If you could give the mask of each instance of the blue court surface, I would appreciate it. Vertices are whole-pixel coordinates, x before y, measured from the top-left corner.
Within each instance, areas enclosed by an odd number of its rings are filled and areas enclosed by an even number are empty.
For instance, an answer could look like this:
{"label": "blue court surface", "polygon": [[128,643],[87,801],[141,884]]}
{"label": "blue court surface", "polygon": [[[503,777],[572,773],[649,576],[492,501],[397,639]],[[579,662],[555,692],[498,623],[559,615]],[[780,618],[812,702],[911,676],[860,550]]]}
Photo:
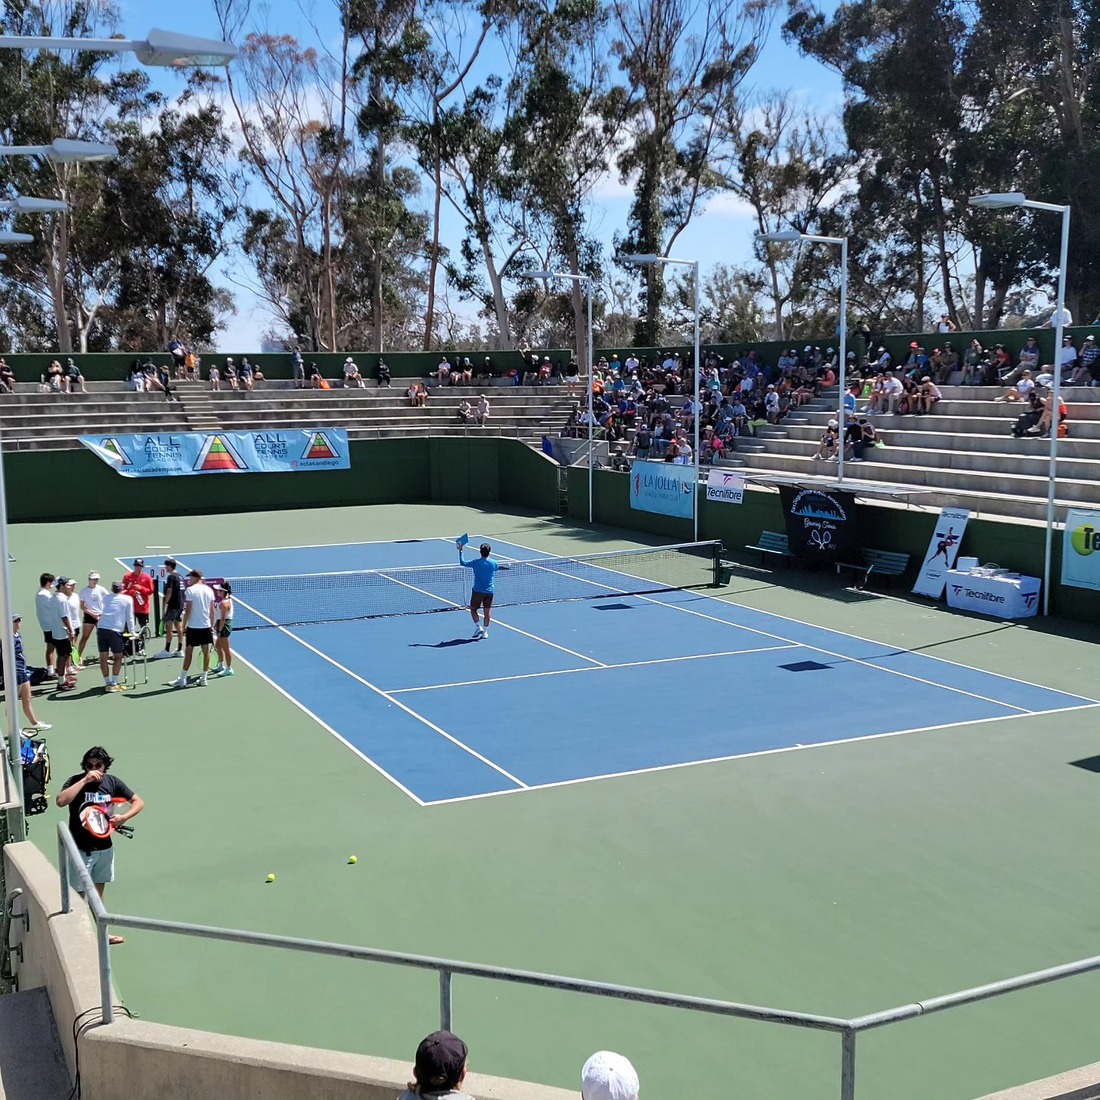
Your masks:
{"label": "blue court surface", "polygon": [[[475,642],[467,610],[234,631],[232,646],[241,659],[417,802],[428,805],[653,770],[1096,705],[1096,701],[747,608],[713,597],[719,589],[700,589],[497,608],[490,638]],[[176,554],[184,569],[201,568],[209,578],[282,577],[276,589],[292,589],[302,575],[454,564],[454,542],[436,539]],[[263,607],[251,609],[238,599],[237,623],[259,620],[251,611],[287,622],[278,604],[296,597],[276,591]],[[531,548],[490,540],[501,564],[543,557]],[[346,590],[347,615],[357,614],[361,593]],[[426,594],[404,583],[411,607]],[[510,578],[504,569],[496,581],[501,600]],[[472,535],[468,558],[483,539]]]}

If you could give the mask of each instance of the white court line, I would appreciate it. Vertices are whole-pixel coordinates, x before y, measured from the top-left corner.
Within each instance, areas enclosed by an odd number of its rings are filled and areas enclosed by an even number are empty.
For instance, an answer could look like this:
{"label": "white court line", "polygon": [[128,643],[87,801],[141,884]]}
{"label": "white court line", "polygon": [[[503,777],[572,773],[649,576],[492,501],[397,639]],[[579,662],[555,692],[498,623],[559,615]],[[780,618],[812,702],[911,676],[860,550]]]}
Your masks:
{"label": "white court line", "polygon": [[[1056,711],[1035,711],[1007,703],[997,698],[940,683],[936,681],[877,664],[868,659],[856,658],[840,652],[829,650],[811,643],[798,643],[787,637],[710,615],[675,604],[670,604],[642,594],[632,597],[657,605],[758,634],[762,636],[802,646],[805,650],[834,657],[919,683],[932,686],[971,698],[1016,710],[1021,714],[1052,713]],[[883,646],[893,652],[912,653],[894,644],[889,644],[805,622],[767,612],[747,609],[751,612],[804,626],[814,630],[830,632],[870,644]],[[1049,691],[1057,690],[1059,694],[1081,698],[1088,698],[1073,693],[1034,684],[995,673],[990,673],[943,658],[927,655],[936,660],[983,675],[997,676],[1010,682]],[[730,604],[706,593],[697,593],[704,598],[716,600],[726,606]],[[511,545],[536,552],[532,548],[513,543]],[[592,585],[601,589],[605,587],[592,580]],[[1090,705],[1100,705],[1099,701],[1089,700]],[[924,654],[913,654],[917,656],[927,656]],[[547,569],[551,573],[556,571]]]}
{"label": "white court line", "polygon": [[[643,768],[530,785],[524,793],[571,786],[605,780],[657,773],[700,766],[799,751],[803,751],[919,733],[970,726],[979,726],[987,723],[1019,720],[1020,715],[1003,715],[964,723],[948,723],[880,733],[866,734],[806,745],[799,744],[697,760],[686,761]],[[497,791],[430,801],[425,802],[427,808],[520,793],[515,791]],[[1034,713],[1036,717],[1090,708],[1092,704]]]}
{"label": "white court line", "polygon": [[[318,549],[330,547],[338,547],[343,548],[361,545],[365,546],[382,545],[399,545],[417,542],[434,542],[439,541],[454,545],[454,540],[441,536],[425,536],[403,539],[355,540],[347,542],[329,542],[318,544],[297,544],[293,545],[215,550],[188,551],[191,555],[209,556],[227,554],[253,553],[307,549]],[[478,538],[493,538],[496,536],[489,535]],[[519,544],[509,543],[509,545],[519,546]],[[115,560],[122,562],[121,557]]]}
{"label": "white court line", "polygon": [[580,668],[563,669],[458,682],[427,685],[407,688],[391,689],[391,694],[431,691],[442,689],[532,679],[553,676],[663,664],[735,656],[804,647],[793,644],[742,650],[728,651],[639,661]]}
{"label": "white court line", "polygon": [[[475,758],[520,787],[525,788],[526,784],[497,764],[467,745],[376,685],[368,681],[281,625],[272,622],[273,627],[383,698]],[[360,752],[360,756],[367,760],[382,774],[402,790],[409,793],[405,787]],[[259,674],[307,713],[312,713],[266,676]],[[240,600],[236,600],[242,607],[246,607],[260,618],[268,618],[254,608]],[[347,744],[347,740],[318,719],[321,725]],[[410,795],[422,805],[426,804],[414,795]]]}

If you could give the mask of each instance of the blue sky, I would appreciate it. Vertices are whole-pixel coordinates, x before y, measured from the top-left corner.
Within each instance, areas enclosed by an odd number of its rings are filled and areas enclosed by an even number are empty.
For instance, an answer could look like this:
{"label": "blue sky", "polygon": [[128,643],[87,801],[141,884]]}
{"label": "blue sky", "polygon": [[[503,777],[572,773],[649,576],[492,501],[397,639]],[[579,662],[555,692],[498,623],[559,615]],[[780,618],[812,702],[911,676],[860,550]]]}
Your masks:
{"label": "blue sky", "polygon": [[[841,83],[836,74],[812,60],[805,59],[783,42],[779,30],[781,12],[749,81],[758,90],[787,89],[820,111],[839,111],[842,101]],[[746,209],[728,195],[711,202],[676,242],[673,252],[679,258],[700,260],[704,272],[715,263],[743,263],[750,260],[753,226]],[[206,0],[190,5],[180,5],[177,0],[121,0],[122,32],[137,39],[154,27],[212,37],[221,37],[212,3]],[[332,0],[269,0],[252,5],[269,30],[291,34],[305,42],[315,38],[310,23],[314,21],[324,34],[336,38],[336,19]],[[238,314],[230,318],[218,341],[219,349],[244,351],[258,346],[260,333],[270,322],[261,305],[239,286],[231,286],[237,297]],[[610,249],[612,234],[624,227],[630,203],[629,190],[610,177],[597,191],[593,212],[594,228]],[[178,92],[183,85],[177,74],[149,70],[165,92]],[[459,239],[458,224],[444,224],[445,243],[456,249]],[[826,0],[825,9],[834,7],[832,0]]]}

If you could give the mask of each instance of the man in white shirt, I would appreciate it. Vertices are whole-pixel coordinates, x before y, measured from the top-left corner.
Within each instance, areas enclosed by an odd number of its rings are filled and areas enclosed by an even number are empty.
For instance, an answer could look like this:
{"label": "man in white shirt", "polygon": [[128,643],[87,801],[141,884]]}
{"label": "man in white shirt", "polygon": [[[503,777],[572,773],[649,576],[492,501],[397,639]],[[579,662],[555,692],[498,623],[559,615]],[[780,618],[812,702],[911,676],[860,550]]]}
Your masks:
{"label": "man in white shirt", "polygon": [[347,356],[343,366],[344,382],[345,388],[350,388],[354,387],[365,388],[365,383],[361,376],[359,369],[353,358]]}
{"label": "man in white shirt", "polygon": [[1078,352],[1075,346],[1071,335],[1067,334],[1063,336],[1063,343],[1060,360],[1063,380],[1071,378],[1075,370],[1078,358]]}
{"label": "man in white shirt", "polygon": [[884,398],[884,411],[891,413],[897,412],[900,399],[904,391],[901,381],[890,372],[886,372],[883,390]]}
{"label": "man in white shirt", "polygon": [[98,626],[99,617],[103,608],[104,599],[108,594],[107,590],[101,585],[99,572],[88,573],[88,584],[80,591],[79,604],[82,625],[80,641],[77,647],[77,664],[83,663],[83,654],[92,633]]}
{"label": "man in white shirt", "polygon": [[1025,370],[1016,385],[1005,390],[1004,394],[995,400],[999,402],[1026,400],[1028,396],[1036,387],[1030,370]]}
{"label": "man in white shirt", "polygon": [[[1071,326],[1073,323],[1072,314],[1068,308],[1063,307],[1061,311],[1061,321],[1063,328]],[[1051,318],[1041,327],[1046,328],[1056,328],[1058,323],[1059,313],[1057,307],[1052,313]]]}
{"label": "man in white shirt", "polygon": [[[122,581],[112,582],[111,591],[104,594],[97,627],[97,646],[101,671],[104,678],[106,691],[111,692],[122,690],[119,679],[125,648],[125,634],[133,635],[137,633],[133,598],[123,593]],[[108,654],[114,667],[108,672]]]}
{"label": "man in white shirt", "polygon": [[625,368],[628,373],[632,374],[638,371],[640,364],[638,359],[632,351],[625,361]]}
{"label": "man in white shirt", "polygon": [[490,411],[490,404],[485,394],[481,394],[478,401],[475,412],[475,419],[479,425],[485,425],[489,419]]}
{"label": "man in white shirt", "polygon": [[53,585],[56,578],[53,574],[47,572],[40,575],[40,587],[35,598],[35,608],[37,620],[44,637],[47,678],[56,678],[55,661],[55,648],[53,634]]}
{"label": "man in white shirt", "polygon": [[210,653],[213,642],[213,630],[215,619],[215,596],[213,590],[204,583],[202,570],[194,569],[189,572],[189,583],[185,593],[185,607],[183,621],[185,636],[185,655],[181,673],[173,686],[182,688],[188,686],[187,674],[190,667],[195,646],[201,647],[203,656],[202,672],[198,679],[198,686],[206,686],[209,669]]}

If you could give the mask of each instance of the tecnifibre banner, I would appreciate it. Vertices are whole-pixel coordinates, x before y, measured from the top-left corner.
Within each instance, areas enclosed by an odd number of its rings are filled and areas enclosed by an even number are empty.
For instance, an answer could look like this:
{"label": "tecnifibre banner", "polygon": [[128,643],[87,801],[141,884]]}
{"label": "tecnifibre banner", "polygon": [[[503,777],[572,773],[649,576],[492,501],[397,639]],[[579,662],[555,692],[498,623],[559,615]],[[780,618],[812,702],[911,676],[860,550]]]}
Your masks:
{"label": "tecnifibre banner", "polygon": [[1063,557],[1061,583],[1065,585],[1100,590],[1100,512],[1078,509],[1069,509],[1063,539]]}
{"label": "tecnifibre banner", "polygon": [[831,563],[840,560],[859,561],[851,555],[857,554],[861,546],[856,519],[854,493],[780,486],[780,494],[785,514],[789,544],[792,555],[808,562],[817,561]]}
{"label": "tecnifibre banner", "polygon": [[953,570],[970,513],[966,509],[944,508],[936,525],[918,577],[913,589],[914,593],[938,599],[944,593],[948,570]]}
{"label": "tecnifibre banner", "polygon": [[350,469],[350,458],[347,430],[324,428],[320,429],[292,429],[249,432],[175,433],[81,437],[81,443],[124,477],[148,477],[280,472]]}

